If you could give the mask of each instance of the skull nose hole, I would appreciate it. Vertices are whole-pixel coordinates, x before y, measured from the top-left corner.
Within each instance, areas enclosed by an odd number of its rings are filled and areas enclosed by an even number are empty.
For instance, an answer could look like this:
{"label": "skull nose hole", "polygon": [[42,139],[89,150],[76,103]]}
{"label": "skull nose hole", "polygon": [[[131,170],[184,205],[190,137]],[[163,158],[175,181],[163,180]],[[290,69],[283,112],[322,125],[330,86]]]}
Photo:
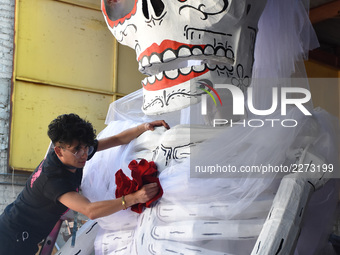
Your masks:
{"label": "skull nose hole", "polygon": [[[161,0],[150,0],[150,5],[148,0],[143,0],[142,3],[142,5],[143,13],[146,19],[150,19],[150,13],[155,13],[153,14],[157,17],[154,18],[157,18],[161,16],[163,12],[165,7],[163,1]],[[152,14],[151,15],[152,17]]]}
{"label": "skull nose hole", "polygon": [[251,6],[252,5],[248,4],[246,14],[248,15],[251,8]]}

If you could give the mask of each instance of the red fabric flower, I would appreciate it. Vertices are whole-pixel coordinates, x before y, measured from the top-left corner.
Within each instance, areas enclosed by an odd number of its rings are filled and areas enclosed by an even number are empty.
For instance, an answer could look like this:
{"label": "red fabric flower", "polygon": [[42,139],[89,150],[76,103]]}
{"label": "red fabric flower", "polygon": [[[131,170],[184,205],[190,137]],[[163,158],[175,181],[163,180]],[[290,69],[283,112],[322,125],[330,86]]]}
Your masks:
{"label": "red fabric flower", "polygon": [[150,207],[153,202],[157,200],[163,195],[163,191],[160,184],[159,180],[157,176],[157,167],[153,161],[149,162],[143,158],[139,163],[135,160],[131,161],[128,166],[131,171],[132,180],[124,174],[122,170],[117,171],[115,175],[116,179],[115,180],[117,186],[115,194],[116,194],[116,198],[127,195],[136,191],[142,188],[144,184],[152,183],[156,182],[160,188],[158,194],[152,199],[146,203],[133,205],[131,208],[131,210],[138,213],[142,212],[144,207]]}

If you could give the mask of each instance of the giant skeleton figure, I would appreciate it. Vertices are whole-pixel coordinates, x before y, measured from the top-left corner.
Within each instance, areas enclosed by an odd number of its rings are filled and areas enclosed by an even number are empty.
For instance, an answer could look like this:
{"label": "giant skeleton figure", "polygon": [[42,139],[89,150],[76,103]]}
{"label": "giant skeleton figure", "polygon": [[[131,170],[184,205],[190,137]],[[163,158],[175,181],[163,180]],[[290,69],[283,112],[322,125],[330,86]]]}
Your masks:
{"label": "giant skeleton figure", "polygon": [[[262,32],[277,33],[274,19],[281,19],[273,10],[279,11],[286,10],[284,20],[295,29],[299,24],[303,31],[309,30],[304,7],[299,0],[282,1],[272,0],[239,0],[101,0],[102,10],[108,27],[119,42],[135,49],[140,71],[148,76],[142,81],[143,89],[131,94],[112,104],[107,117],[107,127],[98,136],[103,137],[153,118],[164,118],[171,126],[171,130],[160,129],[145,133],[129,145],[99,153],[88,163],[84,171],[83,192],[91,201],[115,198],[115,172],[121,169],[129,176],[128,163],[135,159],[153,160],[157,165],[164,195],[152,208],[147,208],[139,215],[129,209],[98,220],[100,227],[95,244],[96,254],[205,254],[209,255],[230,254],[263,254],[290,254],[297,245],[296,254],[312,254],[323,239],[324,228],[315,229],[308,221],[306,205],[313,187],[306,182],[320,188],[325,182],[325,174],[318,175],[318,179],[308,176],[297,178],[285,178],[279,189],[280,181],[285,173],[270,174],[263,176],[253,173],[228,172],[218,176],[224,178],[190,178],[190,167],[207,165],[234,166],[239,170],[241,166],[264,165],[289,165],[299,160],[303,163],[313,158],[314,162],[337,165],[334,160],[337,156],[329,117],[326,112],[309,109],[314,115],[306,117],[298,108],[291,107],[284,118],[297,120],[298,125],[294,128],[266,125],[260,128],[253,128],[244,124],[249,116],[233,116],[231,96],[224,91],[218,91],[224,106],[208,105],[208,113],[202,116],[200,100],[203,94],[214,91],[215,84],[231,84],[245,91],[250,85],[252,75],[262,78],[271,77],[271,82],[264,80],[255,84],[267,83],[268,87],[278,86],[277,78],[289,78],[295,67],[293,61],[299,59],[310,48],[299,41],[295,46],[289,40],[290,35],[282,30],[282,38],[265,38],[267,45],[280,44],[289,50],[266,48],[254,55],[258,29],[257,24],[263,11],[274,20],[263,20],[262,24],[267,27],[274,26],[273,31],[264,28]],[[310,208],[324,227],[328,224],[337,194],[333,185],[329,185],[318,193],[321,199],[311,199]],[[231,127],[213,128],[210,121],[215,118],[222,118],[242,124]],[[262,98],[259,102],[259,107],[267,107],[268,90],[254,90],[254,97]],[[308,232],[303,229],[296,244],[303,216],[307,215]],[[284,117],[275,112],[270,118],[280,120]],[[264,64],[252,70],[254,61]],[[316,209],[326,207],[330,210],[320,211],[322,218]],[[276,57],[284,56],[289,59],[281,62]],[[275,250],[266,253],[266,248]],[[308,250],[304,242],[308,239]],[[262,229],[261,237],[255,243]]]}

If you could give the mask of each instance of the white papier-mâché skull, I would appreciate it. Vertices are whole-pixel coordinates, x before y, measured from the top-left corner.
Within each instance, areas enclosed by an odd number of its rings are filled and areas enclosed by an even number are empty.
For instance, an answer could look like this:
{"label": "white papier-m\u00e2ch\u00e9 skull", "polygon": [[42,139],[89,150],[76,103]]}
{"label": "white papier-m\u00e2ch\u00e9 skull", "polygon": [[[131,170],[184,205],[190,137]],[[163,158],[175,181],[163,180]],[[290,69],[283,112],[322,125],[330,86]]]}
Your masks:
{"label": "white papier-m\u00e2ch\u00e9 skull", "polygon": [[232,84],[239,87],[243,90],[250,85],[250,81],[254,59],[254,47],[257,31],[257,23],[267,0],[128,0],[102,0],[102,10],[108,26],[118,42],[127,45],[135,50],[140,71],[148,76],[142,81],[144,97],[143,110],[147,115],[158,114],[178,110],[200,101],[200,94],[205,93],[202,89],[210,90],[209,86],[216,84]]}

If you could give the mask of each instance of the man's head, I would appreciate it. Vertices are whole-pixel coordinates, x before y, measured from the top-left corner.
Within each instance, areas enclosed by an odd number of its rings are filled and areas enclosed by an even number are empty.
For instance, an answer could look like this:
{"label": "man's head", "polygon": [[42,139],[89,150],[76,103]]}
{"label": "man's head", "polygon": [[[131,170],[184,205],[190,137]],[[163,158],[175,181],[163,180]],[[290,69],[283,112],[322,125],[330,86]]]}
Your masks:
{"label": "man's head", "polygon": [[50,123],[48,127],[48,135],[54,145],[58,144],[67,144],[69,145],[76,141],[83,143],[89,146],[93,145],[96,136],[93,127],[91,123],[79,117],[78,115],[72,113],[70,114],[64,114],[59,116]]}
{"label": "man's head", "polygon": [[94,144],[95,136],[96,138],[95,131],[91,123],[81,118],[75,114],[65,114],[59,116],[50,123],[48,127],[48,135],[55,147],[55,151],[60,160],[65,164],[75,168],[79,168],[84,166],[89,152],[89,148]]}

